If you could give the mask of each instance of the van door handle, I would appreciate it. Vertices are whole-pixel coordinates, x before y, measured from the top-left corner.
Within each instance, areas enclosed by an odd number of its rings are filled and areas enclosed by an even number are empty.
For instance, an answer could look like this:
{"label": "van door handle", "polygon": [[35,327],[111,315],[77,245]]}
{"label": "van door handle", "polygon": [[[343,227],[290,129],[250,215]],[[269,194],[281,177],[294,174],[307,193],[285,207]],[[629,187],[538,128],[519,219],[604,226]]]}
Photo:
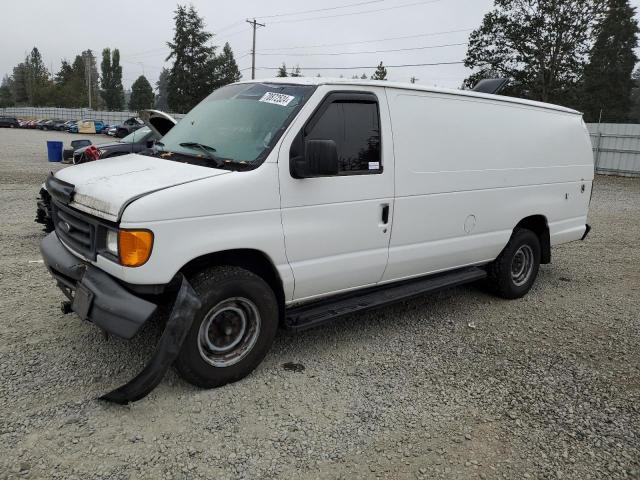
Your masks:
{"label": "van door handle", "polygon": [[381,215],[382,219],[382,223],[385,225],[388,224],[389,218],[389,204],[383,204],[382,207],[382,211]]}

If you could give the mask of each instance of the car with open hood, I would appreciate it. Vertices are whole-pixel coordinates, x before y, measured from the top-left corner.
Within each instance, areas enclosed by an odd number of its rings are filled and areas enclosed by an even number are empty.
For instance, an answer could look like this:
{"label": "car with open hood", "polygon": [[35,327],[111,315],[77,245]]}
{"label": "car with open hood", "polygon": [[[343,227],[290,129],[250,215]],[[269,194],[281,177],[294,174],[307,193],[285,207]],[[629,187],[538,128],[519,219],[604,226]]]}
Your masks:
{"label": "car with open hood", "polygon": [[[177,122],[173,117],[163,112],[155,110],[147,110],[140,113],[146,126],[133,132],[124,138],[110,142],[92,146],[90,141],[81,147],[73,150],[70,156],[74,164],[84,163],[91,160],[84,154],[89,146],[97,148],[100,160],[139,152],[151,148],[155,141],[163,137]],[[36,222],[42,224],[44,232],[51,232],[53,228],[51,206],[51,198],[44,184],[42,184],[36,204]]]}

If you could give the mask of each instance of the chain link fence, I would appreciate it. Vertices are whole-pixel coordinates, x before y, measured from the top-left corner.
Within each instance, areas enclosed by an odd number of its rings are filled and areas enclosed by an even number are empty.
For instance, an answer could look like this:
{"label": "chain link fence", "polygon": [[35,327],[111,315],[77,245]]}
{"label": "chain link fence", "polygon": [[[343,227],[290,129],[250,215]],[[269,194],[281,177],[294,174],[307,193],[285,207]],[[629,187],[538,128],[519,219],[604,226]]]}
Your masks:
{"label": "chain link fence", "polygon": [[[73,120],[99,120],[109,124],[119,124],[129,118],[138,116],[138,112],[122,111],[108,111],[94,110],[86,108],[79,108],[75,109],[69,108],[43,107],[8,107],[6,108],[0,108],[0,115],[32,120],[33,119],[50,119]],[[169,113],[175,118],[179,120],[185,115]]]}

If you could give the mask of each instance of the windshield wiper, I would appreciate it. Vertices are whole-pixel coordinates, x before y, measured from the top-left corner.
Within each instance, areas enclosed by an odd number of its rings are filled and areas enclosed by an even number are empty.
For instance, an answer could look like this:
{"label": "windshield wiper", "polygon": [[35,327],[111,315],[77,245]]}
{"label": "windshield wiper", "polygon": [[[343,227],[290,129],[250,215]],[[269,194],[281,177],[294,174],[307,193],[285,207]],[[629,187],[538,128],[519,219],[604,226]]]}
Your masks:
{"label": "windshield wiper", "polygon": [[212,152],[216,152],[216,149],[210,146],[205,145],[197,142],[184,142],[179,144],[180,146],[188,148],[196,148],[205,153],[208,158],[213,161],[216,167],[220,167],[224,166],[224,162],[219,158],[215,156]]}

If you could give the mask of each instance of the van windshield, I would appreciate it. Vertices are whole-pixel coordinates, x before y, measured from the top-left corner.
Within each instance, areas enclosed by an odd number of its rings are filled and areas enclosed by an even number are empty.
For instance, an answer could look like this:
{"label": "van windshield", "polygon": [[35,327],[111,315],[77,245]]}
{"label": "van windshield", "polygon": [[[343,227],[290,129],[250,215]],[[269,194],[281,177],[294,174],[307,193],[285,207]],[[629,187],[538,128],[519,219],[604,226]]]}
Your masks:
{"label": "van windshield", "polygon": [[156,144],[163,158],[185,162],[185,157],[196,158],[198,164],[214,167],[219,167],[229,163],[240,163],[259,164],[267,155],[295,115],[314,90],[313,86],[260,83],[228,85],[215,91],[193,109]]}

